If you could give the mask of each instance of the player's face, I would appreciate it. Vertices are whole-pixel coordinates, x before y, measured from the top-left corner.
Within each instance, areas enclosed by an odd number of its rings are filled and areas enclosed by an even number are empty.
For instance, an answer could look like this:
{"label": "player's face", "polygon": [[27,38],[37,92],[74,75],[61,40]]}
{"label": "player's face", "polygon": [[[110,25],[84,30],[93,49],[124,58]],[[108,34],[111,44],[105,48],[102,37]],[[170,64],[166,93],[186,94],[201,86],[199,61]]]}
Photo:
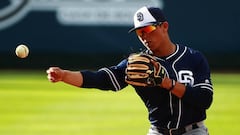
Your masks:
{"label": "player's face", "polygon": [[137,34],[140,40],[144,45],[145,46],[149,49],[154,53],[154,52],[158,52],[160,48],[161,49],[163,47],[164,41],[165,40],[164,37],[165,32],[164,31],[164,26],[163,28],[161,24],[159,25],[155,25],[157,26],[152,25],[144,27],[140,29],[138,29],[136,30],[136,34]]}

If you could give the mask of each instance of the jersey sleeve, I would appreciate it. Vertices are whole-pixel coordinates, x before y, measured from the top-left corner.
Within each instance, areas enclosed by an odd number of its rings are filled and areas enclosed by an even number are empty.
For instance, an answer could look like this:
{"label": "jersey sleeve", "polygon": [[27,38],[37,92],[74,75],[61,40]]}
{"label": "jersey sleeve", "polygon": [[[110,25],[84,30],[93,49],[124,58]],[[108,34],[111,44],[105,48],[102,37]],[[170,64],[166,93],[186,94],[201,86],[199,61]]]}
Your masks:
{"label": "jersey sleeve", "polygon": [[195,61],[199,62],[196,64],[194,75],[194,83],[192,86],[187,84],[185,93],[183,97],[183,101],[187,102],[187,103],[192,105],[196,107],[204,108],[205,109],[209,108],[212,102],[213,96],[213,88],[210,75],[210,69],[207,61],[205,57],[200,53],[198,53],[198,59]]}
{"label": "jersey sleeve", "polygon": [[81,72],[83,76],[83,83],[82,87],[85,88],[96,88],[102,90],[108,90],[117,91],[122,89],[127,86],[127,83],[125,83],[125,71],[127,60],[122,60],[118,65],[110,67],[105,67],[100,69],[96,71],[85,70],[81,71]]}

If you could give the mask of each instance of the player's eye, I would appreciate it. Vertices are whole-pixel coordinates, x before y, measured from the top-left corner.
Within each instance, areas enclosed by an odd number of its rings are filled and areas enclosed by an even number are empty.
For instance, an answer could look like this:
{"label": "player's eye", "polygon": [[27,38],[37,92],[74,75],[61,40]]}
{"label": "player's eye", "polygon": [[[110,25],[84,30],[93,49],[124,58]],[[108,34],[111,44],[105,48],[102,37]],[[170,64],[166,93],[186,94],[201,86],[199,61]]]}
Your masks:
{"label": "player's eye", "polygon": [[143,34],[141,33],[150,33],[156,29],[156,26],[152,25],[148,25],[150,26],[146,26],[142,28],[137,29],[136,32],[137,35],[140,36]]}

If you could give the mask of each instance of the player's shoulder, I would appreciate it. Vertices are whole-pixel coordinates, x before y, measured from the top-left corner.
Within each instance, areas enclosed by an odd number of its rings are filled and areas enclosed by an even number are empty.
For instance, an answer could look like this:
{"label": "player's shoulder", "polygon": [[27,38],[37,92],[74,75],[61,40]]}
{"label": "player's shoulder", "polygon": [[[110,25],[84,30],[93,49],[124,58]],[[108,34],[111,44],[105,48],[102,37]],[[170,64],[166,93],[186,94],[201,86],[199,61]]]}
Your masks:
{"label": "player's shoulder", "polygon": [[200,58],[205,57],[203,53],[202,52],[198,50],[185,45],[178,44],[178,45],[180,49],[180,50],[184,50],[186,56],[187,55],[188,57],[195,58]]}
{"label": "player's shoulder", "polygon": [[184,47],[185,52],[183,56],[184,57],[183,59],[189,62],[193,65],[208,65],[208,61],[204,54],[200,51],[196,49],[186,46],[182,45],[179,45],[179,47],[183,49]]}

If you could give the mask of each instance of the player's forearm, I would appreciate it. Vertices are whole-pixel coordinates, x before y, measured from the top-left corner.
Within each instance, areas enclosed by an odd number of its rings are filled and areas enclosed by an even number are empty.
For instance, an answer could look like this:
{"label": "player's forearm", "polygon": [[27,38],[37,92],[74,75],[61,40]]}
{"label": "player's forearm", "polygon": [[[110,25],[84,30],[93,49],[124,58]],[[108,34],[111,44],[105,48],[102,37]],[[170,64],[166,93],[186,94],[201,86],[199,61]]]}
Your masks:
{"label": "player's forearm", "polygon": [[81,87],[83,83],[83,77],[80,71],[75,71],[63,70],[63,73],[62,82],[64,82],[71,85],[79,87]]}
{"label": "player's forearm", "polygon": [[170,91],[176,96],[180,98],[182,98],[186,90],[186,86],[178,82],[168,78],[165,78],[163,81],[161,86],[166,89]]}

